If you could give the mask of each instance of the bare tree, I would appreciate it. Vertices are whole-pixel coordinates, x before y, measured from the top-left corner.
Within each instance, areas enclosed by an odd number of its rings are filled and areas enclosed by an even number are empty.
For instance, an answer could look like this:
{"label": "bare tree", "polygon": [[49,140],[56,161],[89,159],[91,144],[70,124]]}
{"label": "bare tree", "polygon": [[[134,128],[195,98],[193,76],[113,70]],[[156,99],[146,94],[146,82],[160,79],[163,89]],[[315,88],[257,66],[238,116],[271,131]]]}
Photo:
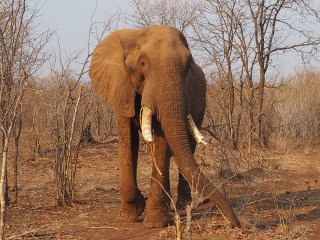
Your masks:
{"label": "bare tree", "polygon": [[[54,98],[54,102],[53,111],[54,109],[53,120],[54,128],[52,134],[54,140],[55,154],[55,164],[54,168],[55,172],[55,178],[57,186],[57,201],[59,205],[69,205],[75,200],[75,189],[76,173],[78,161],[78,157],[81,141],[81,135],[83,131],[88,114],[90,110],[89,106],[90,104],[91,90],[85,92],[80,81],[74,81],[74,79],[62,71],[61,75],[53,76],[57,82],[57,89]],[[84,109],[80,112],[81,104]]]}
{"label": "bare tree", "polygon": [[[59,70],[57,70],[58,67],[53,64],[51,75],[54,92],[52,98],[53,119],[52,123],[53,125],[52,134],[55,153],[55,163],[54,168],[55,176],[55,180],[57,188],[57,203],[60,205],[69,205],[75,200],[75,189],[76,173],[81,140],[81,135],[83,131],[88,114],[91,95],[91,90],[84,92],[84,79],[88,63],[91,56],[88,42],[87,53],[78,74],[73,74],[71,70],[71,66],[79,56],[78,54],[63,61],[60,52],[59,55]],[[79,112],[81,105],[83,105],[85,111]],[[89,37],[91,32],[90,30]]]}
{"label": "bare tree", "polygon": [[57,201],[59,205],[69,205],[74,202],[76,190],[76,174],[80,147],[82,143],[83,135],[85,129],[88,124],[89,113],[92,111],[92,89],[88,82],[87,76],[88,68],[92,53],[91,41],[95,38],[95,41],[101,41],[102,37],[118,23],[118,15],[112,16],[102,24],[102,31],[98,30],[97,23],[93,22],[94,12],[91,19],[91,24],[88,33],[87,46],[85,52],[84,59],[81,65],[79,72],[75,73],[71,70],[73,64],[77,63],[77,59],[81,58],[82,51],[63,60],[60,51],[58,58],[58,67],[53,63],[51,78],[54,82],[53,106],[52,105],[53,113],[53,128],[52,133],[55,152],[55,164],[54,168],[55,174],[55,180],[57,188]]}
{"label": "bare tree", "polygon": [[199,17],[193,26],[194,34],[193,40],[203,54],[202,60],[212,74],[208,78],[220,86],[222,112],[224,116],[222,120],[226,127],[224,135],[232,142],[233,147],[239,144],[239,133],[244,131],[242,122],[247,122],[248,142],[249,150],[255,137],[262,146],[268,142],[267,131],[267,124],[268,114],[265,101],[265,89],[270,87],[277,88],[282,84],[277,80],[267,79],[267,71],[272,67],[276,67],[275,62],[276,56],[290,50],[295,51],[301,55],[305,60],[313,56],[317,51],[319,40],[312,29],[315,23],[319,22],[318,12],[312,1],[306,0],[302,1],[260,0],[249,1],[229,0],[220,0],[216,1],[206,0],[200,11]]}
{"label": "bare tree", "polygon": [[265,134],[263,130],[263,120],[265,115],[264,106],[264,94],[266,86],[266,74],[272,62],[272,56],[288,50],[298,51],[304,59],[309,58],[317,51],[317,47],[320,43],[320,39],[305,25],[319,23],[319,10],[314,6],[312,0],[293,1],[283,0],[248,0],[247,3],[250,13],[249,18],[253,25],[254,46],[257,55],[259,70],[258,101],[258,111],[257,134],[261,144],[266,144]]}
{"label": "bare tree", "polygon": [[127,24],[136,27],[143,27],[153,25],[166,25],[178,28],[178,29],[185,33],[192,25],[197,18],[198,12],[198,5],[200,5],[197,1],[177,0],[179,1],[173,0],[131,0],[131,5],[132,3],[134,9],[133,13],[127,16]]}
{"label": "bare tree", "polygon": [[19,0],[15,1],[5,0],[0,3],[0,69],[0,128],[3,134],[2,151],[2,165],[0,187],[1,217],[0,228],[0,238],[4,239],[4,228],[5,222],[6,200],[7,170],[8,158],[9,140],[17,117],[20,113],[20,105],[23,98],[24,94],[28,89],[31,77],[37,72],[44,63],[45,59],[45,54],[42,48],[47,44],[50,37],[50,33],[46,32],[42,34],[36,34],[34,31],[34,20],[37,15],[37,9],[33,9],[28,6],[26,0]]}

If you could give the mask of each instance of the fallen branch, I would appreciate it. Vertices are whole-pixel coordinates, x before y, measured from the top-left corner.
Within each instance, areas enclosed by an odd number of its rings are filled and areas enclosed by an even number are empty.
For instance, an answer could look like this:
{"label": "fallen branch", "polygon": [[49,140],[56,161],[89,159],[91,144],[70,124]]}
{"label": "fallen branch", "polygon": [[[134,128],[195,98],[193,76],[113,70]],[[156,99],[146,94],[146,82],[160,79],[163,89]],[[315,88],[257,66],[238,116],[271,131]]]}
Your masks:
{"label": "fallen branch", "polygon": [[90,228],[97,229],[107,229],[122,230],[129,230],[133,231],[134,230],[130,228],[126,228],[120,227],[120,228],[109,226],[94,226]]}

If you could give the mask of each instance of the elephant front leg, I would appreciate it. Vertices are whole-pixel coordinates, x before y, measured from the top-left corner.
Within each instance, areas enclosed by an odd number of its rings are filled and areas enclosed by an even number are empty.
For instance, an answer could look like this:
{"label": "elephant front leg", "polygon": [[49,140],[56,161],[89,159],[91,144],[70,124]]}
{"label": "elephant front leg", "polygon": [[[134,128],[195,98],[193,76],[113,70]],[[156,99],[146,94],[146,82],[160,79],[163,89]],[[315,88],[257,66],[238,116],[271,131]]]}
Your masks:
{"label": "elephant front leg", "polygon": [[121,204],[122,216],[129,220],[133,221],[137,219],[143,212],[146,204],[145,200],[139,189],[138,189],[136,176],[137,170],[137,163],[139,143],[139,137],[138,128],[134,124],[132,118],[123,117],[119,116],[118,119],[119,150],[119,163],[120,177],[119,184],[121,200]]}
{"label": "elephant front leg", "polygon": [[154,137],[154,149],[155,163],[153,160],[152,175],[149,195],[147,203],[147,213],[143,223],[145,228],[149,228],[164,227],[169,225],[172,221],[172,217],[170,213],[170,190],[169,173],[170,157],[169,148],[166,140],[164,137],[164,135],[159,126],[155,126]]}

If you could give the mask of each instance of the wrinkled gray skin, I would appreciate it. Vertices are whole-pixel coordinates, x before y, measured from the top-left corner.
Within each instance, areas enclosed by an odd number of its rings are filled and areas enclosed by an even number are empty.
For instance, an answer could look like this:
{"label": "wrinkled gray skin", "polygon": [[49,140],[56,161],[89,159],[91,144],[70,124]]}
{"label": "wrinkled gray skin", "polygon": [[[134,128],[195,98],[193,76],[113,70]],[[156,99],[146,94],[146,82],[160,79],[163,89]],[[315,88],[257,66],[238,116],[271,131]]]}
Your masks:
{"label": "wrinkled gray skin", "polygon": [[224,214],[232,226],[241,226],[233,210],[227,201],[201,171],[193,156],[195,145],[194,139],[189,135],[187,127],[187,115],[191,114],[197,126],[201,126],[204,114],[206,93],[206,81],[203,72],[193,60],[185,38],[181,32],[174,28],[163,26],[153,26],[138,30],[120,30],[112,33],[97,46],[94,52],[90,71],[90,75],[96,92],[109,103],[118,116],[120,179],[120,187],[122,214],[127,219],[135,220],[143,213],[146,204],[144,198],[138,188],[136,179],[139,138],[139,112],[142,105],[151,109],[153,116],[154,141],[156,161],[160,172],[165,176],[161,176],[153,165],[151,184],[147,204],[147,213],[144,219],[144,226],[149,228],[167,226],[171,220],[169,212],[169,199],[165,192],[170,193],[169,174],[169,168],[170,156],[173,156],[180,172],[179,177],[177,206],[181,208],[191,200],[190,190],[188,182],[198,190],[206,198],[210,198]]}

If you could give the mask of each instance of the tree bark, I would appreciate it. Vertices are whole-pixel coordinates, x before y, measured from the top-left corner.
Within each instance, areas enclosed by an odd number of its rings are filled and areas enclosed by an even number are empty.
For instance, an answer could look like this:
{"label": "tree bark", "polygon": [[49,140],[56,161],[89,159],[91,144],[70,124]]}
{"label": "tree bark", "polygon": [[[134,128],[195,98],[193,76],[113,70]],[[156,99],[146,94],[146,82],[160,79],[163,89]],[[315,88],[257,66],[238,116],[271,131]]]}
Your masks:
{"label": "tree bark", "polygon": [[14,159],[14,189],[15,195],[14,202],[17,202],[18,196],[18,167],[19,149],[19,142],[21,134],[22,128],[22,116],[20,112],[18,123],[18,130],[17,132],[15,128],[14,131],[15,129],[15,141],[14,148],[15,152]]}
{"label": "tree bark", "polygon": [[8,140],[9,142],[8,136],[7,134],[4,138],[3,148],[2,157],[2,165],[0,183],[0,205],[1,203],[0,212],[0,239],[3,240],[4,238],[5,219],[6,211],[6,186],[7,166],[8,146]]}

